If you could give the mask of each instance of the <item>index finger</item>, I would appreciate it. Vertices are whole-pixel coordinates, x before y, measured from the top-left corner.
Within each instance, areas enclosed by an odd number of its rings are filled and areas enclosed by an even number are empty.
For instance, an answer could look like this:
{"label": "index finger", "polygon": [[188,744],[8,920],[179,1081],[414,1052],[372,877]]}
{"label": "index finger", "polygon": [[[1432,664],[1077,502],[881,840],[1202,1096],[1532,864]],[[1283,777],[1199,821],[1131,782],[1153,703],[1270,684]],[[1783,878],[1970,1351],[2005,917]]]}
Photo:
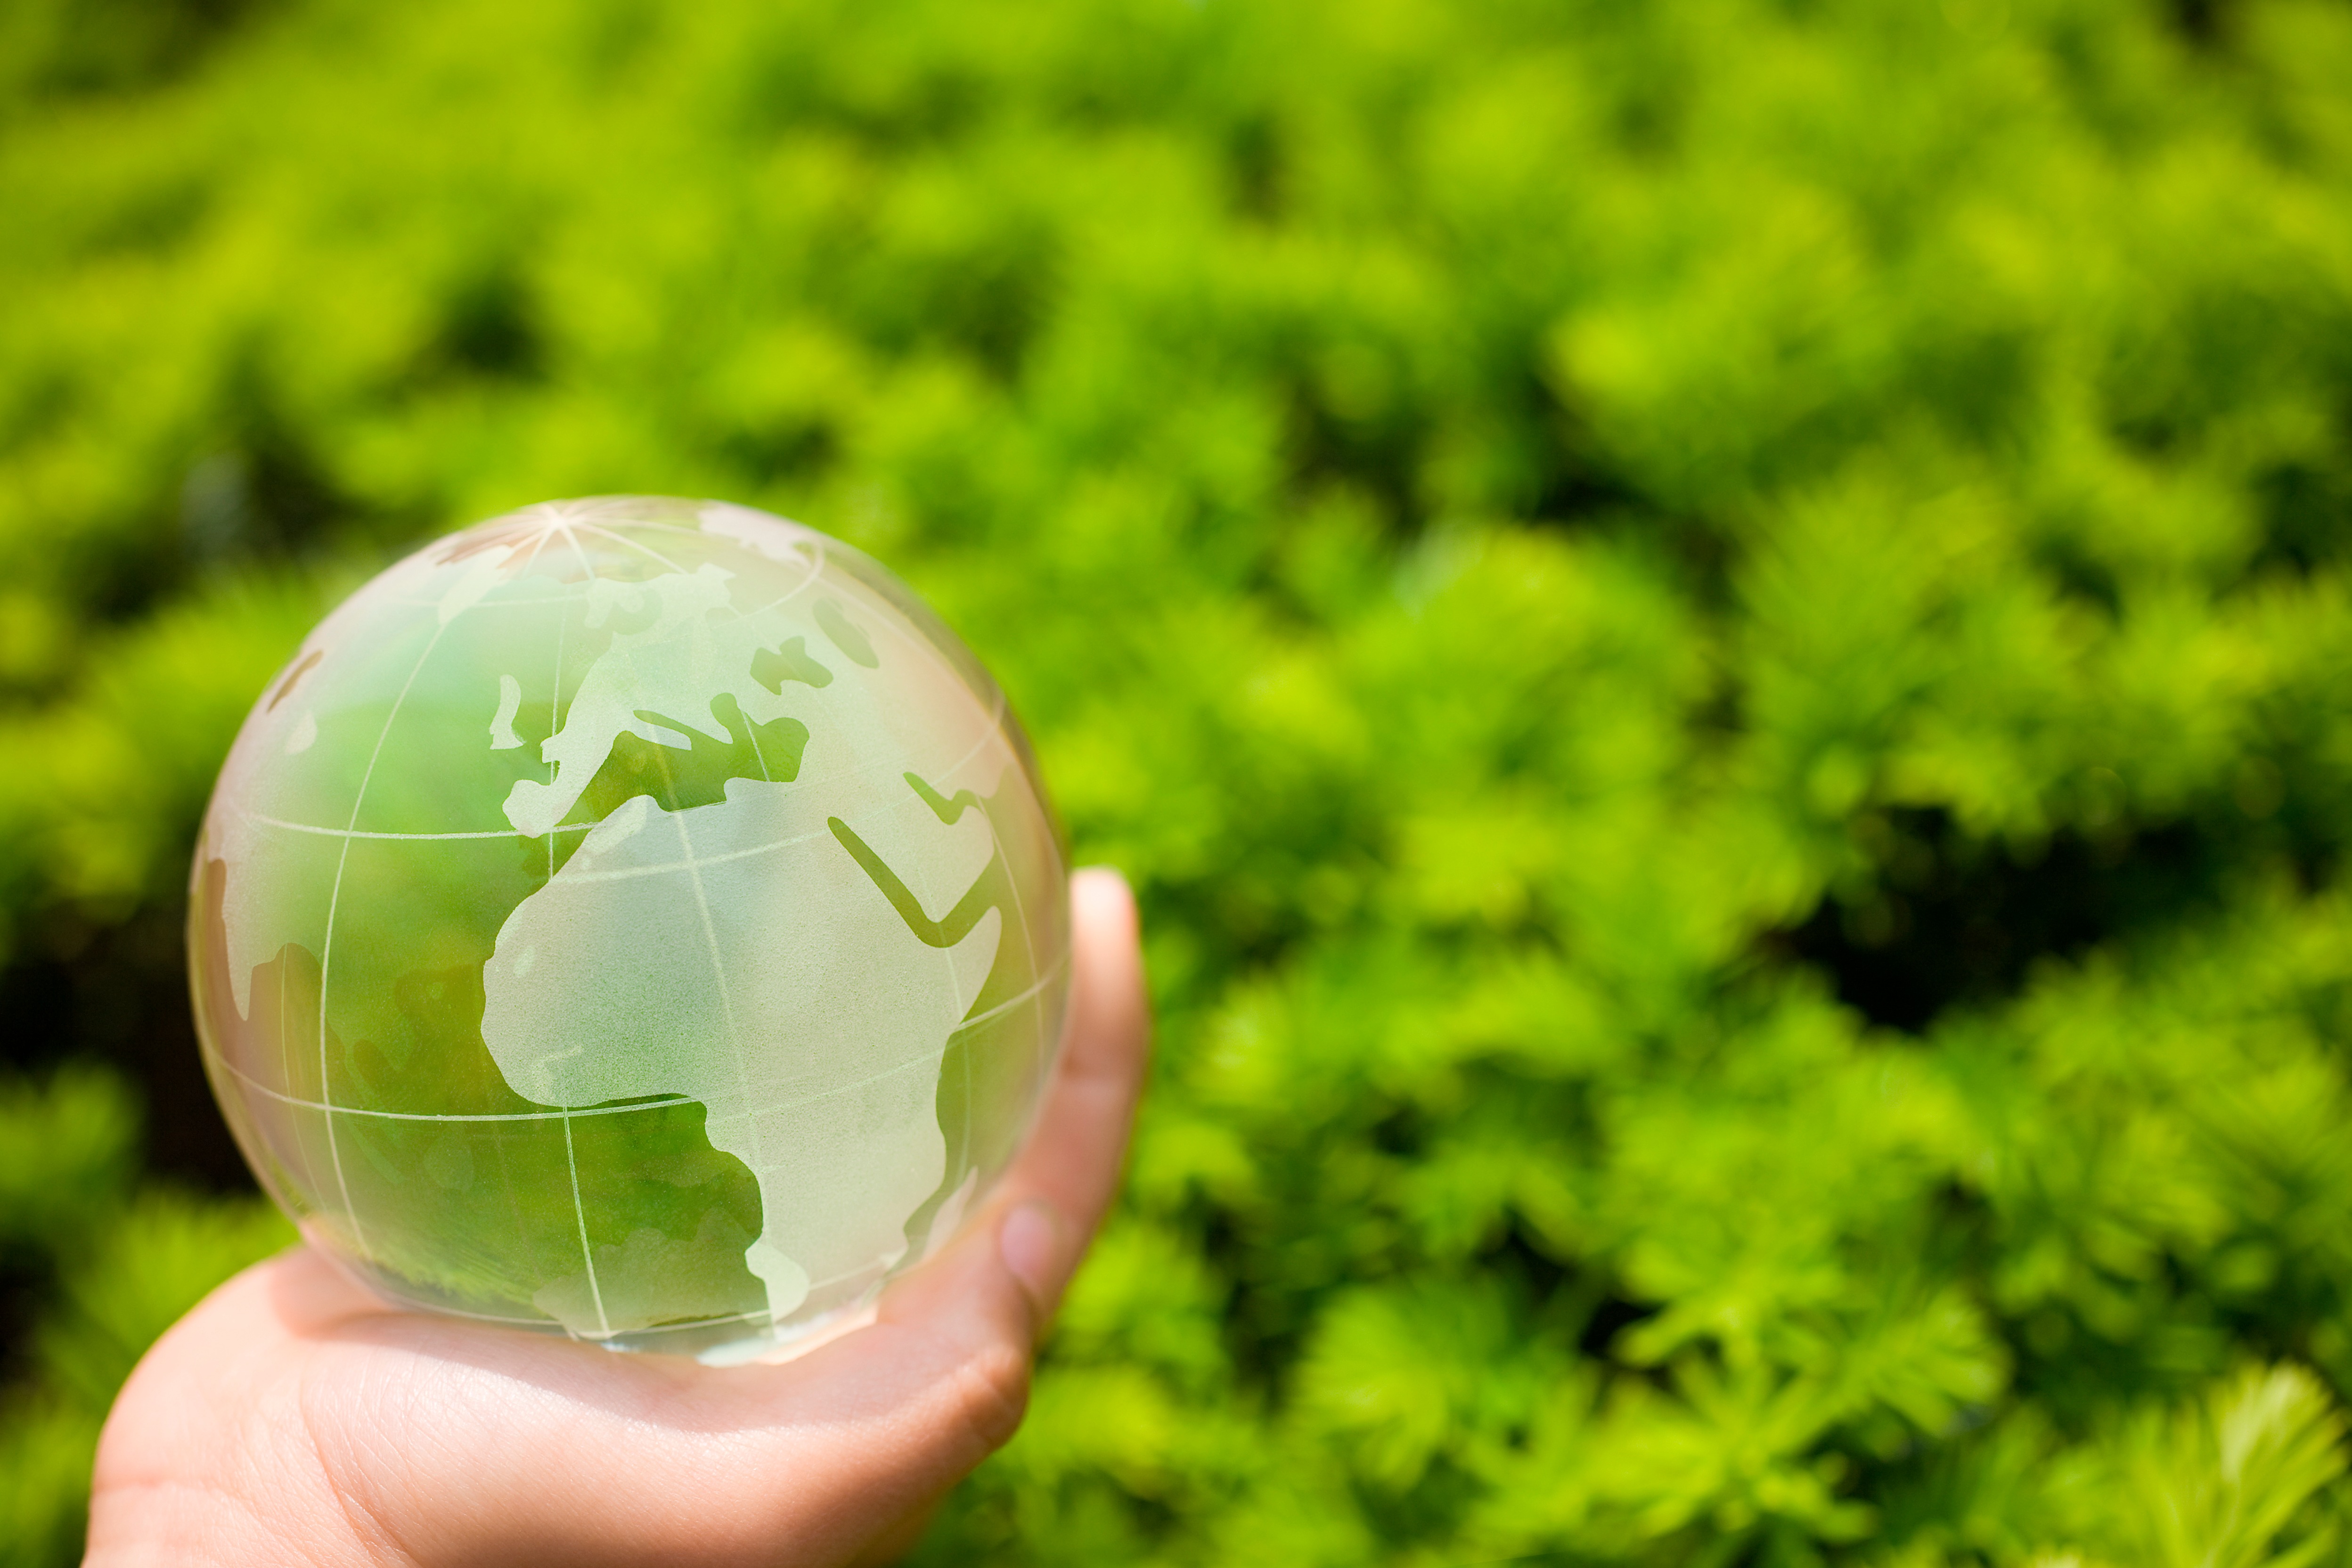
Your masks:
{"label": "index finger", "polygon": [[1097,868],[1078,871],[1071,884],[1076,971],[1064,1054],[1033,1132],[1003,1184],[1009,1205],[1037,1198],[1049,1203],[1081,1238],[1092,1236],[1116,1194],[1149,1054],[1150,1022],[1136,907],[1131,891],[1118,871]]}

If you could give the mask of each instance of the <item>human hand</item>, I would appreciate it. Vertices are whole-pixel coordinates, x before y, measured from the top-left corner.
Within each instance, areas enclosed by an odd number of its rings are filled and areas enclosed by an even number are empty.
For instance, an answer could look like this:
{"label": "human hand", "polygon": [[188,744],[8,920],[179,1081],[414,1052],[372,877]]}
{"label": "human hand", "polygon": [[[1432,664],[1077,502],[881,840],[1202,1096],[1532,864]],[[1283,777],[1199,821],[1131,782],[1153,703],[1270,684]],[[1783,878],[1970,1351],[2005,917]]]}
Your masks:
{"label": "human hand", "polygon": [[1024,1406],[1034,1346],[1114,1194],[1147,1055],[1148,1023],[1132,897],[1115,873],[1086,870],[1072,879],[1075,977],[1068,1041],[1031,1141],[976,1219],[945,1250],[889,1286],[872,1321],[783,1364],[713,1369],[678,1357],[611,1353],[584,1344],[391,1310],[310,1249],[299,1247],[246,1271],[216,1290],[153,1346],[120,1394],[99,1446],[88,1563],[268,1564],[835,1564],[884,1562],[908,1548],[946,1491],[1015,1430]]}

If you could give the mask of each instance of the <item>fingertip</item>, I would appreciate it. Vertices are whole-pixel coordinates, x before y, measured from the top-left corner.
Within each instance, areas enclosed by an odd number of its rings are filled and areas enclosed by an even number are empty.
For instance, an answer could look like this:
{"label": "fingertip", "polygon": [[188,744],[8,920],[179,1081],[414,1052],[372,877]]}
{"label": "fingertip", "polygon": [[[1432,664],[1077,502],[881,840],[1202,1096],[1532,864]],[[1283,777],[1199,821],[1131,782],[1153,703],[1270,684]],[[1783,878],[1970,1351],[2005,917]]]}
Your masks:
{"label": "fingertip", "polygon": [[1032,1198],[982,1212],[938,1255],[891,1282],[877,1306],[877,1321],[906,1327],[924,1326],[945,1340],[971,1343],[993,1342],[1018,1347],[1024,1354],[1034,1341],[1067,1273],[1067,1226],[1052,1205]]}
{"label": "fingertip", "polygon": [[1106,925],[1114,926],[1131,938],[1139,923],[1133,889],[1122,872],[1106,864],[1079,868],[1072,876],[1071,895],[1077,923],[1082,929],[1092,929]]}
{"label": "fingertip", "polygon": [[1148,1011],[1139,935],[1139,917],[1134,893],[1123,875],[1112,867],[1088,867],[1073,874],[1071,892],[1078,971],[1076,1005],[1090,1032],[1104,1033],[1116,1041],[1146,1029]]}

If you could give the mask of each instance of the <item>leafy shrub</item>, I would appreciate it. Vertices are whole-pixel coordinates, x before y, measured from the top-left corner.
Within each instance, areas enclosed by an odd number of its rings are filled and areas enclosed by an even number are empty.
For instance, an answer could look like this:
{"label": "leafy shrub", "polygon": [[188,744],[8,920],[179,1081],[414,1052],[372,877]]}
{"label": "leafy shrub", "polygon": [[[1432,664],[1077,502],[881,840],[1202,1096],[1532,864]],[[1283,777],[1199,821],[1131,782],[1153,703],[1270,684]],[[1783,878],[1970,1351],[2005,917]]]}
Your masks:
{"label": "leafy shrub", "polygon": [[[1083,856],[1124,866],[1146,898],[1162,1047],[1122,1209],[1067,1308],[1023,1436],[955,1497],[922,1552],[931,1562],[2307,1563],[2338,1549],[2347,1497],[2337,1404],[2352,1376],[2352,918],[2340,871],[2352,810],[2352,11],[2326,0],[1679,1],[1671,6],[1191,4],[369,6],[311,3],[173,10],[102,50],[66,6],[27,7],[0,119],[0,872],[14,994],[44,1024],[21,1061],[109,1054],[149,1084],[162,1133],[209,1111],[157,1086],[185,1043],[169,942],[186,834],[240,706],[333,594],[404,539],[539,498],[617,489],[719,494],[800,515],[889,558],[967,634],[1024,707]],[[12,1257],[34,1313],[0,1479],[36,1561],[58,1560],[96,1413],[140,1340],[270,1237],[248,1199],[149,1196],[76,1106],[117,1080],[65,1076],[0,1145]],[[111,1217],[45,1232],[59,1196]]]}
{"label": "leafy shrub", "polygon": [[143,1351],[222,1279],[292,1241],[293,1229],[271,1205],[254,1197],[201,1198],[162,1184],[133,1193],[139,1119],[114,1074],[81,1065],[61,1070],[41,1085],[16,1084],[0,1092],[0,1249],[19,1276],[37,1271],[50,1278],[49,1298],[25,1354],[22,1379],[0,1398],[0,1565],[69,1563],[79,1558],[92,1451],[108,1406]]}

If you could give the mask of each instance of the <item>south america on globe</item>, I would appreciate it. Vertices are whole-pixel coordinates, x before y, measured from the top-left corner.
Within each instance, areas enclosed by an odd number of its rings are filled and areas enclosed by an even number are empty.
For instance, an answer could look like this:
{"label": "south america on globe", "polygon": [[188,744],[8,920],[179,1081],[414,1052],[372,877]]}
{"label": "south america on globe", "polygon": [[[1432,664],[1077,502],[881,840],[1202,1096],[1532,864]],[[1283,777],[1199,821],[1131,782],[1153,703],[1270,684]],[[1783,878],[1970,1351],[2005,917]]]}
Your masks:
{"label": "south america on globe", "polygon": [[221,772],[194,856],[189,942],[193,1001],[206,1068],[226,1116],[259,1179],[311,1240],[394,1303],[603,1343],[740,1361],[767,1352],[871,1300],[885,1280],[940,1246],[1017,1151],[1055,1058],[1067,993],[1065,856],[1034,759],[1001,690],[950,631],[874,561],[815,531],[738,505],[649,498],[604,498],[537,505],[437,542],[381,574],[327,617],[255,703]]}

